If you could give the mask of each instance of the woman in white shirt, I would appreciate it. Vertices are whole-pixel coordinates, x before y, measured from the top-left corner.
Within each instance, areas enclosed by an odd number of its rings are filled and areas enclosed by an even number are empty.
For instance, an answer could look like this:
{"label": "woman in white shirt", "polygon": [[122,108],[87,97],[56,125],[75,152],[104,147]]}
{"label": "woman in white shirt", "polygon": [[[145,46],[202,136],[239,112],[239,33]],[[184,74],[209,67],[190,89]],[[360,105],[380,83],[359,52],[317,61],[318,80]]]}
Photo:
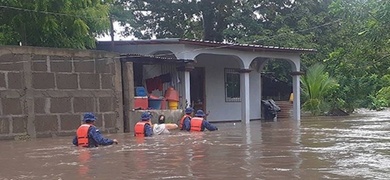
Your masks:
{"label": "woman in white shirt", "polygon": [[178,127],[178,125],[173,123],[165,123],[165,117],[164,115],[160,115],[158,119],[158,124],[153,124],[153,134],[159,135],[164,134],[168,134],[170,133],[169,130],[177,129]]}

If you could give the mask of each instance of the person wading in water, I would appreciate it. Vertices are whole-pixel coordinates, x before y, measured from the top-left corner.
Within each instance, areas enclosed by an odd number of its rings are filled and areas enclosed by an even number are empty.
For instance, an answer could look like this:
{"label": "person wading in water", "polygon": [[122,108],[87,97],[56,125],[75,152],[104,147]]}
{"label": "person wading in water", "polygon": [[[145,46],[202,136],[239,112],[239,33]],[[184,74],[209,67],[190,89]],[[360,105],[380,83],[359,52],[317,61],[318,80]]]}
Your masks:
{"label": "person wading in water", "polygon": [[84,124],[83,124],[77,129],[75,138],[73,140],[73,144],[77,146],[86,147],[97,147],[100,145],[105,146],[107,145],[118,144],[118,141],[115,139],[110,139],[104,138],[98,129],[94,126],[94,124],[97,119],[93,113],[88,112],[84,114],[84,116],[83,120]]}
{"label": "person wading in water", "polygon": [[160,115],[158,119],[158,124],[153,124],[153,134],[158,134],[156,135],[165,134],[170,134],[170,132],[169,130],[177,129],[178,127],[178,125],[173,123],[165,123],[165,117],[164,115]]}
{"label": "person wading in water", "polygon": [[150,112],[143,112],[141,116],[141,121],[137,122],[134,127],[134,136],[139,137],[149,137],[153,135],[153,131],[152,127],[153,125],[151,121],[152,115],[151,116]]}
{"label": "person wading in water", "polygon": [[206,129],[210,131],[214,131],[219,129],[214,125],[213,125],[203,118],[207,116],[203,111],[204,110],[198,110],[195,115],[196,116],[191,119],[191,126],[190,131],[204,131]]}
{"label": "person wading in water", "polygon": [[185,115],[180,119],[179,126],[180,130],[183,130],[190,131],[191,126],[190,122],[191,123],[192,114],[193,112],[193,108],[189,107],[185,109]]}

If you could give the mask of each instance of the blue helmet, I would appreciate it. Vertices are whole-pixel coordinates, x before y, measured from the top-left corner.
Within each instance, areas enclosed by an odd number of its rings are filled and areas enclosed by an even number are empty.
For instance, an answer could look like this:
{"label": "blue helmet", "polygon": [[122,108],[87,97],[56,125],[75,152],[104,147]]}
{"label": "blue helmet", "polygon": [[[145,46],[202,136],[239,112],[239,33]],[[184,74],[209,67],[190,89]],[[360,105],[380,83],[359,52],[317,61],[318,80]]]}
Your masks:
{"label": "blue helmet", "polygon": [[195,116],[200,117],[204,117],[205,116],[205,112],[204,114],[203,110],[197,110],[196,114],[195,115]]}
{"label": "blue helmet", "polygon": [[143,121],[147,121],[151,118],[152,114],[151,116],[150,112],[143,112],[141,116],[141,120]]}
{"label": "blue helmet", "polygon": [[185,113],[188,114],[192,113],[193,112],[193,108],[189,107],[185,109]]}
{"label": "blue helmet", "polygon": [[84,114],[83,120],[84,122],[89,121],[95,121],[97,119],[95,115],[93,113],[89,112],[88,112]]}

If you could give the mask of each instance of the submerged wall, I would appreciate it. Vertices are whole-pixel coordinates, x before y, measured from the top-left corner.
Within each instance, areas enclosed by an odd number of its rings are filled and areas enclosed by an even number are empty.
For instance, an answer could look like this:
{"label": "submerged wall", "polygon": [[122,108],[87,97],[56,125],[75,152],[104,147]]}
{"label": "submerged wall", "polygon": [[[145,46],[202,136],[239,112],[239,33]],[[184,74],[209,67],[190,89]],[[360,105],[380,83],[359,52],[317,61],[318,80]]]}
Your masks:
{"label": "submerged wall", "polygon": [[80,124],[82,120],[82,114],[85,112],[95,112],[98,118],[96,125],[103,131],[110,132],[123,132],[123,118],[121,74],[119,55],[114,53],[99,51],[30,47],[6,46],[0,46],[0,139],[12,139],[36,137],[48,137],[73,134]]}

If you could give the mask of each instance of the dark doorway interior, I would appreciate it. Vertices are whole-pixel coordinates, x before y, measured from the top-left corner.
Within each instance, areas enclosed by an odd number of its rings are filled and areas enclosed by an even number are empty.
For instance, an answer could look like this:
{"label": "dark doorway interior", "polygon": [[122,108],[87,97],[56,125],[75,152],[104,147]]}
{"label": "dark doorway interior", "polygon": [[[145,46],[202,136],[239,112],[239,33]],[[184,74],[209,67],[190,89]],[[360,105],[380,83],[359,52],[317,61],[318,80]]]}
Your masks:
{"label": "dark doorway interior", "polygon": [[206,113],[206,106],[205,99],[206,101],[205,94],[205,71],[204,67],[196,67],[192,72],[191,70],[190,78],[190,82],[191,102],[192,100],[191,105],[194,109],[195,111],[199,109],[201,109],[205,111]]}
{"label": "dark doorway interior", "polygon": [[289,97],[292,92],[292,84],[278,79],[271,73],[267,74],[265,73],[263,74],[262,75],[262,88],[263,86],[262,93],[262,99],[272,99],[278,101],[288,101]]}

